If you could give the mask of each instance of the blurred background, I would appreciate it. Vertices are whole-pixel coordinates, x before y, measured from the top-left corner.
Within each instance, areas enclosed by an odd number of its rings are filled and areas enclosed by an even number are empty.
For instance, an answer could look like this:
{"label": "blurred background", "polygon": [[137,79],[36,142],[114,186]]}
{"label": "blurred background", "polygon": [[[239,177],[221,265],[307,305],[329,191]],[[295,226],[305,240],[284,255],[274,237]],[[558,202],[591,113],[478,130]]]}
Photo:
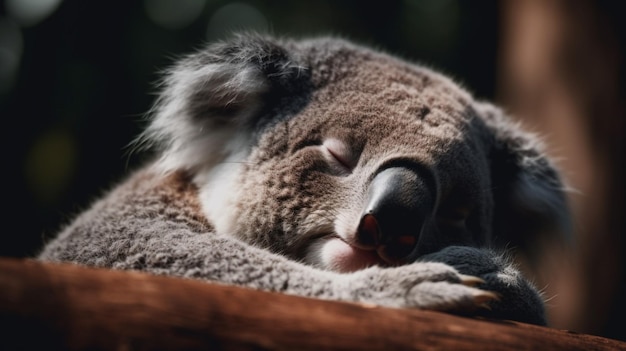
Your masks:
{"label": "blurred background", "polygon": [[529,128],[544,134],[550,153],[557,158],[572,191],[570,197],[576,231],[569,251],[555,251],[544,258],[545,268],[536,283],[547,292],[551,323],[556,327],[626,340],[625,265],[624,177],[626,97],[625,73],[626,19],[618,1],[546,0],[471,1],[467,0],[305,1],[148,0],[144,1],[100,0],[0,0],[0,115],[3,121],[4,176],[8,198],[3,215],[6,225],[0,233],[0,256],[32,257],[60,227],[142,161],[140,155],[130,154],[127,146],[144,126],[143,116],[153,103],[159,73],[178,56],[238,29],[252,29],[299,37],[333,33],[433,67],[455,78],[478,97],[496,101]]}

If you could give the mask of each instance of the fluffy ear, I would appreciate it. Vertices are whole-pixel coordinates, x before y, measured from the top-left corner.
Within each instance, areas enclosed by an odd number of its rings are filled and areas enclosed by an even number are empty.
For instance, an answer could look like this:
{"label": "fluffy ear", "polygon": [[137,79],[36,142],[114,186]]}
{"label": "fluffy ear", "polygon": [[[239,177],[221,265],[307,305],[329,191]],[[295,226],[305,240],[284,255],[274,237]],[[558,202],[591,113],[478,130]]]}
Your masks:
{"label": "fluffy ear", "polygon": [[240,34],[227,41],[216,43],[182,59],[169,70],[162,82],[162,91],[151,113],[151,122],[139,141],[158,148],[162,155],[158,165],[165,171],[183,169],[188,170],[218,162],[231,155],[245,150],[265,123],[277,117],[271,113],[279,110],[279,105],[287,103],[281,110],[293,110],[294,104],[303,103],[306,94],[308,73],[298,62],[297,58],[276,41],[256,34]]}
{"label": "fluffy ear", "polygon": [[492,185],[494,200],[494,223],[493,232],[495,243],[501,246],[518,248],[533,261],[542,244],[560,242],[564,239],[569,240],[572,235],[571,216],[564,191],[565,187],[555,167],[543,152],[541,144],[536,136],[526,132],[517,124],[513,122],[498,109],[489,104],[481,104],[478,111],[484,118],[490,132]]}

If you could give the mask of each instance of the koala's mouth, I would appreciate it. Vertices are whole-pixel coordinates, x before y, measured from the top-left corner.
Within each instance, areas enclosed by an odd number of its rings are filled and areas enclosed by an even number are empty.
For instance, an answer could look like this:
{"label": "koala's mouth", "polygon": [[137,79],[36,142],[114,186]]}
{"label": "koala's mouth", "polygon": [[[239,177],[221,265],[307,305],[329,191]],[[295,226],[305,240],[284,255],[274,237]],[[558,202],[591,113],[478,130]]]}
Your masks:
{"label": "koala's mouth", "polygon": [[318,238],[309,248],[306,256],[309,263],[315,266],[329,270],[344,273],[352,272],[364,269],[373,266],[389,266],[390,264],[383,259],[374,249],[362,249],[350,244],[338,236],[333,234]]}

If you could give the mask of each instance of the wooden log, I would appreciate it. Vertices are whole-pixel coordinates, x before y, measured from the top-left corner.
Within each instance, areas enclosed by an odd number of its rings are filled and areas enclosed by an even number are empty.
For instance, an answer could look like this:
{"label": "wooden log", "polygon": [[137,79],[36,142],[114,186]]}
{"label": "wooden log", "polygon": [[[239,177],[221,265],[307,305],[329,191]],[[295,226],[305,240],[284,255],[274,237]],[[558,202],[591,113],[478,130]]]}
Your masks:
{"label": "wooden log", "polygon": [[66,264],[54,264],[25,260],[0,259],[0,317],[2,349],[71,350],[180,350],[203,349],[247,350],[455,350],[626,350],[626,344],[614,340],[506,321],[494,321],[466,318],[429,311],[393,309],[330,301],[324,301],[176,278],[155,276],[141,273],[88,268]]}

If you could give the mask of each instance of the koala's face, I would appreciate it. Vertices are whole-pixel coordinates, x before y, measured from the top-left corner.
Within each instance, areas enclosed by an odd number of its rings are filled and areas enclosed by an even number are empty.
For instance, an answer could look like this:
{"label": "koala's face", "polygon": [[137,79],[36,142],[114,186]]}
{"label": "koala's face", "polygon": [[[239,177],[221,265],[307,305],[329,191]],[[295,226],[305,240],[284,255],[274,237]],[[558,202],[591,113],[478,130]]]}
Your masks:
{"label": "koala's face", "polygon": [[[243,240],[318,267],[345,272],[373,265],[397,265],[413,261],[423,255],[450,245],[484,246],[494,244],[494,232],[502,232],[502,223],[527,226],[510,229],[498,238],[506,244],[547,223],[545,216],[537,216],[547,209],[558,209],[564,203],[556,173],[536,149],[532,138],[510,125],[493,106],[478,103],[444,76],[341,41],[327,39],[301,42],[280,42],[258,37],[240,37],[233,42],[216,45],[185,60],[171,74],[150,132],[153,138],[167,138],[162,164],[166,168],[185,168],[195,173],[206,215],[219,233],[237,236]],[[530,216],[535,224],[525,225]]]}

